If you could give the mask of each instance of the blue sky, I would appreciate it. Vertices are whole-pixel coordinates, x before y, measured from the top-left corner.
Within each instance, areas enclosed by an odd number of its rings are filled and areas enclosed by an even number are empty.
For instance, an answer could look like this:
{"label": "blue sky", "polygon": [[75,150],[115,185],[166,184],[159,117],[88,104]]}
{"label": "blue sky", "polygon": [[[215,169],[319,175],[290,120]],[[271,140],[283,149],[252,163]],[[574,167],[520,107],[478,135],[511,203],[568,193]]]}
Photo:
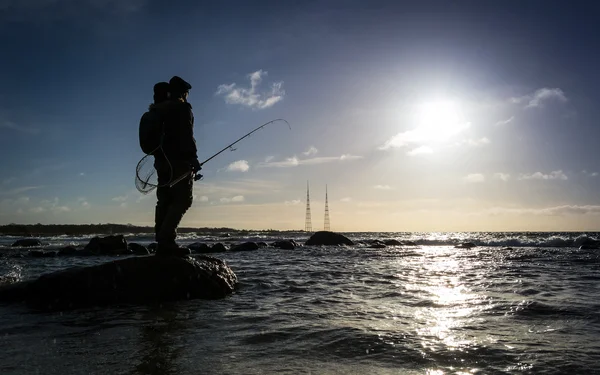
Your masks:
{"label": "blue sky", "polygon": [[196,201],[181,225],[289,229],[303,229],[306,180],[310,180],[313,228],[318,229],[323,225],[325,183],[328,187],[332,229],[340,231],[373,230],[406,231],[479,230],[595,230],[600,229],[598,96],[600,56],[595,37],[600,31],[595,18],[600,6],[592,2],[507,1],[503,2],[459,1],[227,1],[213,2],[130,0],[0,0],[0,41],[4,52],[0,65],[0,223],[117,223],[152,225],[155,197],[138,194],[133,183],[135,165],[142,155],[137,142],[138,121],[152,99],[152,85],[177,74],[194,85],[189,100],[194,109],[199,156],[203,160],[258,125],[276,118],[287,118],[293,130],[276,123],[240,143],[236,151],[223,153],[205,166],[204,180],[195,184]]}

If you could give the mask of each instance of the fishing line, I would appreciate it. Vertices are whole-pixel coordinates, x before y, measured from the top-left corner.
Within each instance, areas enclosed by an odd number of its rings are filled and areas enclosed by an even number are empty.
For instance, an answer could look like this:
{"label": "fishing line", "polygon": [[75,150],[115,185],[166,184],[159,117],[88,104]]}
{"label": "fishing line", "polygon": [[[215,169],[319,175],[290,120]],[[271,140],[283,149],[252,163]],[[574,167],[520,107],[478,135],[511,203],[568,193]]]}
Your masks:
{"label": "fishing line", "polygon": [[[173,173],[172,166],[162,148],[162,141],[158,148],[151,153],[143,157],[138,163],[136,169],[136,176],[135,183],[137,190],[143,194],[147,194],[156,188],[168,186],[171,187],[194,173],[191,171],[185,173],[173,180]],[[158,184],[158,175],[151,158],[159,149],[163,154],[169,166],[170,172],[169,182],[165,184]],[[254,133],[270,124],[281,121],[286,123],[291,131],[291,127],[288,121],[284,119],[275,119],[261,125],[239,138],[199,164],[202,166],[214,158],[227,150],[233,151],[237,150],[232,147],[244,139],[250,136]]]}

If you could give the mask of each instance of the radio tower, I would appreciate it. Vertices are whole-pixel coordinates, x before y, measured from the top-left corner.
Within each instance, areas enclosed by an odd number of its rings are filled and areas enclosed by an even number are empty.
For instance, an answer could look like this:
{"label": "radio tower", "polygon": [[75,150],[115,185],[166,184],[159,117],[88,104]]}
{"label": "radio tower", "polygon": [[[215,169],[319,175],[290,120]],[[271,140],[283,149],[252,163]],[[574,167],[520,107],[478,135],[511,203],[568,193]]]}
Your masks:
{"label": "radio tower", "polygon": [[311,215],[310,206],[309,189],[308,180],[307,183],[307,189],[306,208],[305,227],[305,231],[308,232],[312,232]]}
{"label": "radio tower", "polygon": [[326,231],[330,231],[330,225],[329,212],[328,203],[327,184],[326,187],[326,192],[325,209],[324,226],[324,230]]}

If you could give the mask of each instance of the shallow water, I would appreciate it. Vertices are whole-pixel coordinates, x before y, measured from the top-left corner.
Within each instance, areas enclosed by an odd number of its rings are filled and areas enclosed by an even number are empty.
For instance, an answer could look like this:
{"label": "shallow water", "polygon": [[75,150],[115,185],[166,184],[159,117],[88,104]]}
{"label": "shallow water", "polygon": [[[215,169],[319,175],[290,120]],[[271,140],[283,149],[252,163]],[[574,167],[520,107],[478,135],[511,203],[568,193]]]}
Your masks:
{"label": "shallow water", "polygon": [[[290,251],[269,248],[251,252],[214,254],[230,265],[240,279],[240,288],[234,295],[219,301],[186,301],[160,306],[122,306],[79,310],[60,313],[35,313],[22,306],[0,306],[0,373],[5,374],[183,374],[581,374],[600,373],[600,259],[598,250],[580,250],[574,247],[522,247],[506,250],[501,247],[483,246],[472,249],[456,249],[451,246],[421,246],[378,249],[333,247],[320,248],[305,247]],[[106,257],[74,258],[6,258],[0,258],[2,274],[11,272],[26,279],[54,269],[60,269],[77,264],[92,264],[108,261]],[[474,240],[470,236],[454,237],[463,240]]]}

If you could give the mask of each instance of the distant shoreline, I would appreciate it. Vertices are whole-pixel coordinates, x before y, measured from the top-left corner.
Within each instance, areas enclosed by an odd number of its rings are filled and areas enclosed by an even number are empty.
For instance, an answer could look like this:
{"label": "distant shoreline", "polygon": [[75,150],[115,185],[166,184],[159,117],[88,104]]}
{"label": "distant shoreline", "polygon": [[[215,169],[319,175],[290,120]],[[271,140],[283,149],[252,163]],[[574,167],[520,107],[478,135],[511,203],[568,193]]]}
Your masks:
{"label": "distant shoreline", "polygon": [[[50,235],[65,235],[69,236],[78,235],[105,234],[142,234],[154,232],[154,227],[119,224],[10,224],[0,226],[0,235],[24,236],[28,237]],[[183,227],[178,229],[178,233],[199,233],[214,234],[230,232],[242,233],[249,233],[253,232],[268,233],[301,232],[300,230],[243,230],[223,227],[221,228],[210,228],[206,227],[200,228],[195,228]]]}

